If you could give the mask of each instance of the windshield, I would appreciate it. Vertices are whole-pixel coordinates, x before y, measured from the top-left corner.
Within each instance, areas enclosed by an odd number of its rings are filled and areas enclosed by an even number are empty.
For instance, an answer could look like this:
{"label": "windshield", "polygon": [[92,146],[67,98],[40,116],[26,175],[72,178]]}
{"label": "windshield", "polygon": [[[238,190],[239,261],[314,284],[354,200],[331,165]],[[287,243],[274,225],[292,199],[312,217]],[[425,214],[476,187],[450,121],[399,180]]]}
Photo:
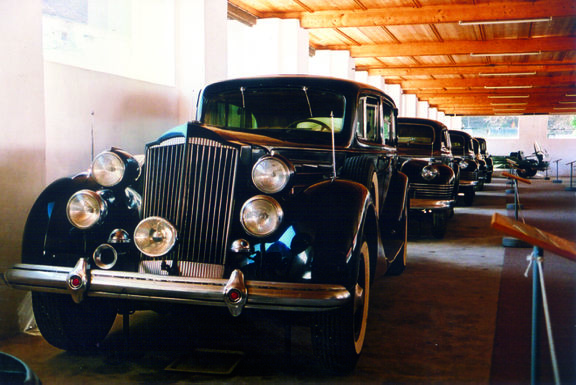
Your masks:
{"label": "windshield", "polygon": [[465,138],[461,136],[451,136],[452,151],[454,155],[467,155],[465,152]]}
{"label": "windshield", "polygon": [[424,125],[408,124],[401,124],[398,128],[398,146],[409,146],[414,144],[421,145],[425,145],[429,146],[434,143],[435,135],[434,129],[432,127]]}
{"label": "windshield", "polygon": [[258,87],[250,88],[240,87],[215,93],[207,92],[203,94],[201,119],[203,123],[225,129],[245,131],[257,131],[272,130],[285,133],[304,132],[330,133],[333,125],[335,133],[341,132],[343,128],[345,105],[345,99],[344,95],[320,89],[303,87]]}

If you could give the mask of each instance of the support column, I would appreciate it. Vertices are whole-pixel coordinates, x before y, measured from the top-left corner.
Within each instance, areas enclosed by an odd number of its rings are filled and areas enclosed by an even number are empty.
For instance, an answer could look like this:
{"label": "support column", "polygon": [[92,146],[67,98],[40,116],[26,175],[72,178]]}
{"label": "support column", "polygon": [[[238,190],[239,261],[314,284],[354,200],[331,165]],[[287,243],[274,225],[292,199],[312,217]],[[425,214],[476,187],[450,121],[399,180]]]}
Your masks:
{"label": "support column", "polygon": [[179,121],[184,122],[192,120],[195,116],[197,96],[198,92],[205,84],[227,78],[227,0],[176,0],[175,12],[176,68],[176,86],[180,90],[179,105]]}
{"label": "support column", "polygon": [[399,116],[408,117],[417,117],[417,102],[418,104],[417,98],[415,94],[402,94],[402,108],[400,112]]}

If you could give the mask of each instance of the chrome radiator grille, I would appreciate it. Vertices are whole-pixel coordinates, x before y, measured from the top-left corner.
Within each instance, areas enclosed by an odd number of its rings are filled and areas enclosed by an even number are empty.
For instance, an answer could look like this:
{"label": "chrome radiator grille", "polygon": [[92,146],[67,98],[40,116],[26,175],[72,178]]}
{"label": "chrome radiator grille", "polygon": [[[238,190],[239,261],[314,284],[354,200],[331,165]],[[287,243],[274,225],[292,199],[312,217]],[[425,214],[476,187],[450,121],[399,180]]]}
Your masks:
{"label": "chrome radiator grille", "polygon": [[[158,216],[169,220],[178,230],[178,240],[174,250],[165,256],[166,260],[178,261],[180,275],[217,278],[222,276],[226,252],[226,244],[230,225],[235,178],[239,151],[235,148],[208,139],[194,138],[176,138],[149,147],[146,155],[145,180],[143,203],[143,217]],[[168,274],[161,267],[161,261],[142,256],[140,271],[158,274]]]}
{"label": "chrome radiator grille", "polygon": [[463,180],[475,181],[478,179],[477,172],[475,171],[469,172],[471,171],[461,171],[460,175],[460,179]]}
{"label": "chrome radiator grille", "polygon": [[410,183],[409,187],[413,198],[424,199],[435,199],[448,200],[453,199],[453,192],[454,186],[450,184],[434,184],[414,183]]}

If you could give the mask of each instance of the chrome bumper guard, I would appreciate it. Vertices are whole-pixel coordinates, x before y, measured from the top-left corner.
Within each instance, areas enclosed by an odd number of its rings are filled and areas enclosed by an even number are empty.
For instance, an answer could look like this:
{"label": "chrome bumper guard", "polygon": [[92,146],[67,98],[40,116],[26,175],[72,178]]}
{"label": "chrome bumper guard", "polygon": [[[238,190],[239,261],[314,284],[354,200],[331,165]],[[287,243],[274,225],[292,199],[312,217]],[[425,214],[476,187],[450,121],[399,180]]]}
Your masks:
{"label": "chrome bumper guard", "polygon": [[454,200],[438,200],[430,199],[410,198],[410,210],[417,210],[419,211],[424,210],[437,211],[451,209],[454,205]]}
{"label": "chrome bumper guard", "polygon": [[300,311],[323,311],[335,309],[344,306],[351,298],[349,291],[342,285],[270,282],[264,281],[245,281],[241,270],[235,270],[229,279],[214,279],[168,276],[105,270],[90,270],[85,259],[80,259],[74,268],[60,267],[45,265],[17,264],[5,272],[4,279],[10,288],[66,294],[70,294],[75,302],[81,302],[85,296],[113,298],[140,301],[156,301],[196,305],[227,306],[233,316],[240,315],[244,307],[277,310]]}
{"label": "chrome bumper guard", "polygon": [[478,185],[478,181],[476,180],[462,180],[462,178],[459,182],[460,186],[463,187],[472,187]]}

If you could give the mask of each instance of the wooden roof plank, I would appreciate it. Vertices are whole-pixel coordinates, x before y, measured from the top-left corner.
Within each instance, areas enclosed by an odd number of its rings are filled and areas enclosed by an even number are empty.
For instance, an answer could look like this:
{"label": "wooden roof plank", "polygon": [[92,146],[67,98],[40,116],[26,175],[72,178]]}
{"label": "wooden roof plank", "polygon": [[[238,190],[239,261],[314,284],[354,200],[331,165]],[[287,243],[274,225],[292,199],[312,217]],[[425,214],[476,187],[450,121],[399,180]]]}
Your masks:
{"label": "wooden roof plank", "polygon": [[311,13],[304,13],[300,15],[301,25],[305,28],[328,28],[406,25],[445,23],[456,23],[464,21],[493,20],[556,17],[576,16],[576,2],[557,0],[540,0],[527,2],[504,2],[484,4],[475,4],[454,6],[450,5],[440,5],[417,7],[391,7],[380,9],[354,10],[344,11],[318,11]]}
{"label": "wooden roof plank", "polygon": [[394,44],[381,44],[354,46],[348,47],[352,57],[368,57],[372,56],[381,57],[408,56],[445,55],[470,54],[472,53],[481,54],[488,54],[521,53],[572,50],[576,49],[576,37],[545,37],[541,38],[519,39],[500,39],[487,41],[469,40],[465,41],[461,40],[457,41],[439,42],[417,42]]}

